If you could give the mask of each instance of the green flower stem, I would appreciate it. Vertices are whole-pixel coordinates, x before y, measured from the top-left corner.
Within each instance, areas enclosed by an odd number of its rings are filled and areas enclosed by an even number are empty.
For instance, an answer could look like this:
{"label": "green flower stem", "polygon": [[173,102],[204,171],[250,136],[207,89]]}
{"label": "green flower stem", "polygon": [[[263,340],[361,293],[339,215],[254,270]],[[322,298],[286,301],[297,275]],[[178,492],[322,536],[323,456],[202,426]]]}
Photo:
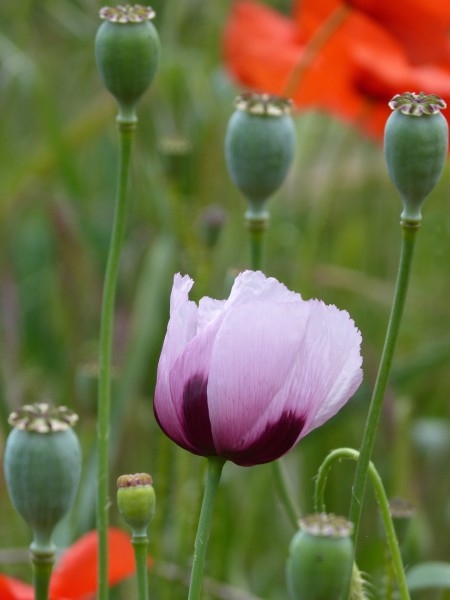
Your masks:
{"label": "green flower stem", "polygon": [[199,600],[201,596],[203,574],[210,529],[215,501],[222,471],[225,461],[223,458],[215,456],[208,457],[208,466],[206,478],[206,483],[195,542],[193,564],[189,589],[188,600]]}
{"label": "green flower stem", "polygon": [[136,574],[138,594],[138,600],[148,600],[148,577],[147,560],[148,536],[132,536],[132,542],[134,553],[136,569]]}
{"label": "green flower stem", "polygon": [[33,568],[33,578],[34,594],[35,600],[49,600],[49,587],[52,570],[55,559],[54,553],[42,555],[36,554],[32,552],[31,557]]}
{"label": "green flower stem", "polygon": [[[368,471],[378,502],[386,536],[387,543],[391,554],[393,567],[397,581],[401,600],[410,600],[409,592],[407,586],[405,573],[394,525],[390,511],[389,502],[381,479],[373,463],[369,460],[368,467]],[[340,448],[328,454],[319,469],[317,476],[315,488],[315,510],[319,512],[325,512],[324,492],[328,475],[333,465],[337,460],[348,459],[359,461],[362,453],[350,448]]]}
{"label": "green flower stem", "polygon": [[264,218],[260,219],[247,219],[246,224],[249,232],[250,246],[250,262],[252,270],[257,271],[263,269],[264,259],[264,251],[265,233],[268,223],[268,218]]}
{"label": "green flower stem", "polygon": [[280,499],[285,509],[290,522],[295,531],[298,529],[298,523],[300,515],[289,488],[286,471],[282,459],[277,460],[272,462],[273,475]]}
{"label": "green flower stem", "polygon": [[349,517],[354,524],[355,548],[357,541],[368,469],[378,427],[385,392],[391,368],[405,303],[410,275],[416,235],[420,224],[410,224],[402,221],[401,225],[402,233],[402,248],[394,297],[383,350],[367,418],[353,485]]}
{"label": "green flower stem", "polygon": [[136,123],[119,123],[120,146],[117,195],[115,213],[108,258],[104,283],[100,333],[98,418],[97,429],[98,452],[97,495],[97,525],[99,540],[99,575],[98,600],[104,600],[108,599],[108,546],[107,542],[108,524],[108,510],[110,503],[108,492],[109,486],[109,474],[108,469],[109,459],[110,416],[111,394],[111,366],[115,297],[116,284],[122,246],[124,238],[127,212],[127,193],[132,145]]}
{"label": "green flower stem", "polygon": [[[247,214],[246,223],[250,238],[250,263],[252,270],[263,270],[264,260],[264,253],[265,231],[267,230],[269,215],[264,211],[259,215],[251,216]],[[280,499],[285,509],[290,522],[295,530],[298,528],[298,520],[300,516],[294,500],[290,491],[286,473],[281,459],[272,462],[273,474]]]}

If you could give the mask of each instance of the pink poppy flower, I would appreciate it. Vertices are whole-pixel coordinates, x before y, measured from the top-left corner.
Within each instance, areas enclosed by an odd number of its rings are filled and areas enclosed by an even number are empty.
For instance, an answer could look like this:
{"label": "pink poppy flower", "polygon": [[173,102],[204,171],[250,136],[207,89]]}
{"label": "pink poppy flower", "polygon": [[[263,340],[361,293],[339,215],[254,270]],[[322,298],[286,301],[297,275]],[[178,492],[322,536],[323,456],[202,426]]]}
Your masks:
{"label": "pink poppy flower", "polygon": [[154,405],[156,419],[165,433],[181,447],[195,454],[206,456],[217,455],[243,466],[259,464],[275,460],[294,447],[300,439],[334,415],[348,400],[360,385],[362,377],[360,349],[361,336],[348,314],[317,300],[306,301],[273,278],[267,278],[260,272],[246,271],[238,276],[227,300],[201,299],[198,306],[187,297],[194,282],[187,276],[175,275],[171,299],[169,324],[159,363]]}
{"label": "pink poppy flower", "polygon": [[[83,536],[64,552],[61,559],[54,568],[51,579],[49,594],[50,600],[86,600],[93,597],[97,589],[98,549],[98,537],[96,531],[91,531]],[[135,573],[134,554],[129,535],[119,529],[110,528],[108,532],[109,562],[108,583],[112,586]],[[0,574],[0,600],[34,600],[34,592],[33,587],[16,579]]]}

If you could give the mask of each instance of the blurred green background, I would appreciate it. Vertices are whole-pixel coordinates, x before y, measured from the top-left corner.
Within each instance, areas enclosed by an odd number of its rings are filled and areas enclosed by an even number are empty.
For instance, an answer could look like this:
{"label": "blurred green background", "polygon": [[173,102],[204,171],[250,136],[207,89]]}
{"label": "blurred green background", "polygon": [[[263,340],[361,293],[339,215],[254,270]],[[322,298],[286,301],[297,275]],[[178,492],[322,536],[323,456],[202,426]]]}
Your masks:
{"label": "blurred green background", "polygon": [[[81,416],[77,430],[83,443],[85,468],[77,505],[58,533],[62,547],[94,525],[96,402],[96,358],[102,283],[114,206],[117,145],[114,102],[101,85],[95,69],[93,46],[101,4],[92,0],[17,0],[0,4],[0,398],[1,416],[0,449],[8,432],[7,413],[20,404],[46,399],[73,407]],[[229,80],[221,63],[220,38],[231,2],[222,0],[156,0],[153,4],[162,44],[162,61],[155,83],[141,104],[133,161],[130,216],[121,267],[117,301],[111,483],[121,474],[143,471],[153,474],[159,507],[151,531],[151,553],[156,561],[151,575],[151,599],[185,599],[206,462],[175,447],[160,431],[153,417],[152,400],[158,358],[168,318],[168,300],[174,272],[189,273],[196,282],[192,297],[226,297],[234,273],[249,267],[248,241],[243,218],[245,204],[229,180],[223,156],[223,140],[234,97],[242,90]],[[340,446],[358,447],[386,328],[400,248],[400,199],[386,176],[381,147],[323,114],[297,114],[298,152],[289,179],[270,204],[271,222],[267,237],[267,272],[307,298],[315,296],[349,311],[362,333],[365,378],[362,388],[334,420],[304,439],[285,459],[292,488],[304,513],[311,511],[314,476],[327,451]],[[443,560],[450,555],[450,421],[450,273],[450,214],[448,208],[449,169],[426,204],[402,329],[374,458],[391,496],[402,495],[418,506],[404,553],[409,565],[424,560]],[[284,565],[292,530],[275,493],[270,465],[249,469],[225,466],[210,543],[206,599],[285,599]],[[0,571],[30,581],[26,549],[30,534],[10,506],[2,476],[0,492]],[[368,490],[359,555],[360,567],[372,575],[374,598],[382,598],[383,570],[386,553],[375,501]],[[337,465],[330,478],[327,496],[329,511],[347,514],[354,464]],[[134,598],[133,581],[116,590],[117,598]],[[287,11],[289,1],[265,2]],[[121,524],[115,509],[111,510],[112,523]]]}

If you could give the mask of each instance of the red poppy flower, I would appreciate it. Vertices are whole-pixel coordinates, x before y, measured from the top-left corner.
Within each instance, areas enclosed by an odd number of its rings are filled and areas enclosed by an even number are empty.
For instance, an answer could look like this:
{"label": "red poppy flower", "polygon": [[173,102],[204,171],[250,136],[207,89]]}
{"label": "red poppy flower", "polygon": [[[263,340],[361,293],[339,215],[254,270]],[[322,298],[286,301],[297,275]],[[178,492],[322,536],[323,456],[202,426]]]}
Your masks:
{"label": "red poppy flower", "polygon": [[[94,595],[97,589],[98,545],[98,538],[96,530],[84,535],[65,552],[53,571],[50,584],[49,600],[86,600]],[[135,571],[134,552],[128,535],[119,529],[110,528],[108,533],[109,561],[108,582],[111,586],[132,575]],[[34,592],[32,586],[15,579],[0,574],[0,599],[5,600],[34,600]]]}
{"label": "red poppy flower", "polygon": [[[390,112],[387,103],[392,96],[400,91],[417,89],[438,94],[446,100],[450,101],[450,60],[446,65],[432,64],[414,65],[408,53],[408,49],[384,27],[361,11],[352,9],[324,42],[319,50],[308,59],[308,44],[316,32],[338,8],[346,5],[340,0],[303,0],[295,5],[293,18],[288,18],[252,0],[241,0],[234,4],[224,34],[224,56],[227,67],[237,81],[257,91],[291,96],[298,107],[323,110],[348,122],[356,123],[362,130],[378,139],[382,138],[385,122]],[[295,82],[295,71],[304,60],[301,76]],[[369,0],[352,0],[353,4],[369,4]],[[392,28],[397,23],[392,15]]]}

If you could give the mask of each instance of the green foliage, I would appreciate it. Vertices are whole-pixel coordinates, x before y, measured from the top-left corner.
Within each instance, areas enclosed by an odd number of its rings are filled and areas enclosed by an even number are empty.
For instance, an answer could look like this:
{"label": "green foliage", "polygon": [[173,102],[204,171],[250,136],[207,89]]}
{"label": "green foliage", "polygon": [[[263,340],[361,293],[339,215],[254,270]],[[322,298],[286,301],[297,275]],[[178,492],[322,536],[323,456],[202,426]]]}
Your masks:
{"label": "green foliage", "polygon": [[[3,415],[19,404],[46,398],[72,406],[80,415],[79,433],[85,458],[82,484],[74,512],[58,531],[58,543],[63,546],[94,524],[95,377],[101,289],[113,210],[117,148],[114,101],[104,89],[96,71],[94,49],[100,4],[90,0],[20,0],[0,3],[1,110],[0,129],[0,307],[1,402]],[[112,481],[122,472],[152,472],[159,506],[150,530],[150,553],[156,558],[150,577],[151,597],[163,600],[185,598],[203,482],[203,462],[175,447],[159,430],[151,411],[158,356],[168,319],[168,297],[174,272],[188,273],[195,279],[195,296],[225,297],[231,272],[248,267],[248,244],[243,220],[244,202],[228,177],[223,151],[224,136],[238,90],[221,69],[220,38],[230,2],[159,0],[153,3],[162,50],[160,67],[149,94],[140,103],[131,186],[132,204],[118,290],[115,361]],[[345,409],[326,426],[310,434],[285,460],[292,487],[304,514],[312,510],[313,477],[326,453],[339,445],[358,447],[386,326],[400,244],[398,197],[386,173],[381,148],[323,114],[303,113],[294,116],[299,148],[287,182],[270,202],[271,221],[267,242],[267,271],[306,297],[317,297],[349,311],[363,334],[365,384]],[[419,507],[415,535],[408,549],[409,565],[450,555],[448,448],[427,452],[416,429],[428,419],[445,424],[450,416],[448,397],[450,214],[447,207],[450,176],[446,165],[440,185],[429,195],[418,240],[411,286],[374,459],[391,494],[410,498]],[[284,566],[292,531],[275,495],[270,465],[249,470],[225,465],[209,546],[205,599],[238,598],[231,583],[252,598],[286,600]],[[27,565],[13,564],[9,549],[28,545],[28,534],[3,491],[0,498],[3,572],[30,578]],[[376,505],[369,494],[365,505],[358,565],[381,579],[385,543],[377,528]],[[354,465],[344,464],[330,475],[326,507],[339,514],[347,514]],[[211,248],[199,234],[202,215],[212,203],[223,207],[228,217],[216,244]],[[121,524],[119,514],[111,509],[112,524]],[[8,429],[3,418],[3,441]]]}
{"label": "green foliage", "polygon": [[409,570],[407,579],[408,581],[408,586],[411,591],[415,591],[425,589],[450,589],[450,563],[440,562],[427,562],[416,565]]}

